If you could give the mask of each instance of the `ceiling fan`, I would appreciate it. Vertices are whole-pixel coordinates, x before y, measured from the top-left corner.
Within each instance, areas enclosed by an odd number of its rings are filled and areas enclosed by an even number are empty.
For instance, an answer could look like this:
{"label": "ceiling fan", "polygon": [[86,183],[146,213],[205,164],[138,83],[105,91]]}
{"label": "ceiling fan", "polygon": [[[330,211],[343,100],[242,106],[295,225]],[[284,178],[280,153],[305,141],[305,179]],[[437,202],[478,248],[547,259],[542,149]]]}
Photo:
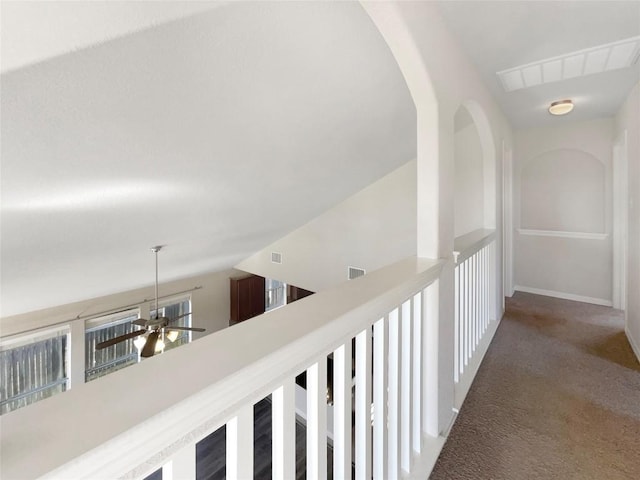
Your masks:
{"label": "ceiling fan", "polygon": [[151,319],[145,319],[141,318],[131,322],[144,328],[96,344],[96,350],[100,350],[111,346],[121,342],[147,334],[146,338],[140,352],[141,357],[150,357],[164,348],[164,340],[175,341],[179,331],[189,331],[204,332],[205,328],[174,326],[170,326],[168,322],[190,315],[190,312],[171,319],[163,316],[159,317],[158,298],[158,253],[163,246],[155,246],[150,249],[155,255],[155,317]]}

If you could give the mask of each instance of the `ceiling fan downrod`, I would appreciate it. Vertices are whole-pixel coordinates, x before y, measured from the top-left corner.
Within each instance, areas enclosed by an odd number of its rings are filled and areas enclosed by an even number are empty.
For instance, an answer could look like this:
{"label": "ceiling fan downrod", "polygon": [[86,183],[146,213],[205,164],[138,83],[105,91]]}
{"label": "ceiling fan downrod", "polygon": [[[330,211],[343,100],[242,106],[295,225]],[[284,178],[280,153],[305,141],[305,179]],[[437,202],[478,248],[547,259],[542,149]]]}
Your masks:
{"label": "ceiling fan downrod", "polygon": [[157,246],[151,247],[151,251],[155,253],[155,319],[157,320],[159,317],[158,291],[158,252],[162,249],[161,245]]}

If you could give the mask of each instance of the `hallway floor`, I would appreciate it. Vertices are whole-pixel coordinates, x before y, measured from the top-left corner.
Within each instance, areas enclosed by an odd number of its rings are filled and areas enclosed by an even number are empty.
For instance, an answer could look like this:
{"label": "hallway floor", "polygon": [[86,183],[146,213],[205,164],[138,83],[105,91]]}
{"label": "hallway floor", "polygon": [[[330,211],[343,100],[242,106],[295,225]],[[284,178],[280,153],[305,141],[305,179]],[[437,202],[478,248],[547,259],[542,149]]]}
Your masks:
{"label": "hallway floor", "polygon": [[640,366],[625,337],[622,313],[610,308],[517,292],[507,303],[505,316],[488,351],[430,478],[434,480],[472,479],[476,480],[563,479],[596,480],[640,479]]}

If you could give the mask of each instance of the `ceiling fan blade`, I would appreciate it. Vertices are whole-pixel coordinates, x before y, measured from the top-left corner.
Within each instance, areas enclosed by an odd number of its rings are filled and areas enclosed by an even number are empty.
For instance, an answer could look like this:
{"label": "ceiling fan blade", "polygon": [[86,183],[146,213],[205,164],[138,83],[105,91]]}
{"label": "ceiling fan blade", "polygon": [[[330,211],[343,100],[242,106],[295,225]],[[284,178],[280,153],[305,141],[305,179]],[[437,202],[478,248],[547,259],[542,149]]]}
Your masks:
{"label": "ceiling fan blade", "polygon": [[141,357],[152,357],[155,353],[155,347],[159,337],[159,331],[152,331],[147,338],[147,340],[141,352]]}
{"label": "ceiling fan blade", "polygon": [[191,315],[191,312],[187,312],[189,313],[185,313],[178,316],[169,318],[170,321],[178,320],[178,319]]}
{"label": "ceiling fan blade", "polygon": [[143,326],[143,327],[147,325],[148,320],[143,318],[139,318],[131,322],[132,324],[137,325]]}
{"label": "ceiling fan blade", "polygon": [[172,326],[168,326],[164,329],[170,331],[170,330],[191,331],[202,332],[206,331],[206,329],[197,327],[190,327]]}
{"label": "ceiling fan blade", "polygon": [[134,338],[147,332],[145,330],[138,330],[104,341],[99,343],[94,347],[98,350],[106,348],[121,342],[129,339]]}

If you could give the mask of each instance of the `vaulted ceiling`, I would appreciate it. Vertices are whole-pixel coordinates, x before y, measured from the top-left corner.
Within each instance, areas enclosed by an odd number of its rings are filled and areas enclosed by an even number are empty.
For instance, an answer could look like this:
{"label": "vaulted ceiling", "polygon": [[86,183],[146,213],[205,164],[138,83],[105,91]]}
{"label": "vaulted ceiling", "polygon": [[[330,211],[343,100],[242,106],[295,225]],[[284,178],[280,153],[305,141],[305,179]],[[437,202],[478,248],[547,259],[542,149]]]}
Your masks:
{"label": "vaulted ceiling", "polygon": [[[228,268],[415,157],[415,110],[400,71],[382,38],[359,3],[227,3],[195,14],[189,9],[158,16],[157,26],[130,24],[125,31],[108,32],[114,38],[95,43],[85,24],[86,35],[40,51],[45,59],[33,54],[23,66],[15,55],[2,75],[2,316],[145,286],[153,282],[152,245],[167,245],[160,255],[160,281]],[[12,23],[11,9],[3,12],[3,48],[11,49],[13,38],[4,34],[4,26]],[[52,28],[65,30],[67,16],[50,15]],[[35,36],[38,30],[25,24]]]}
{"label": "vaulted ceiling", "polygon": [[[161,281],[228,268],[415,157],[415,110],[404,80],[384,41],[358,2],[2,2],[1,49],[1,317],[144,286],[153,283],[152,245],[167,244],[160,257]],[[441,13],[516,128],[613,115],[638,76],[638,66],[505,93],[496,77],[498,71],[640,34],[640,2],[449,2],[439,2]],[[549,101],[566,97],[576,98],[577,110],[565,119],[551,119],[545,110]]]}

